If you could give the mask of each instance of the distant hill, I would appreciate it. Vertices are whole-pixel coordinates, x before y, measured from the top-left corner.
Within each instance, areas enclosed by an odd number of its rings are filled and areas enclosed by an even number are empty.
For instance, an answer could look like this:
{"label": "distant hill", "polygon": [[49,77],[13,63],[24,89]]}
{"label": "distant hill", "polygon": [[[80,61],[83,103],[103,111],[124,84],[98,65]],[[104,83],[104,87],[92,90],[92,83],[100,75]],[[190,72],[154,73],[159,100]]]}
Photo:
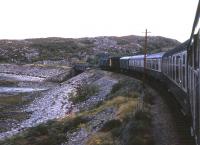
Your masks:
{"label": "distant hill", "polygon": [[[144,41],[144,37],[131,35],[132,36],[114,37],[115,36],[107,37],[108,36],[89,38],[81,38],[77,39],[67,38],[58,38],[54,37],[46,38],[28,39],[22,40],[0,40],[0,62],[2,63],[6,62],[11,63],[40,63],[45,62],[49,63],[54,62],[63,62],[68,64],[72,64],[78,62],[88,62],[94,65],[97,61],[98,57],[103,55],[118,56],[138,54],[143,52]],[[170,50],[181,43],[176,40],[159,36],[149,36],[148,39],[148,53],[152,53]]]}

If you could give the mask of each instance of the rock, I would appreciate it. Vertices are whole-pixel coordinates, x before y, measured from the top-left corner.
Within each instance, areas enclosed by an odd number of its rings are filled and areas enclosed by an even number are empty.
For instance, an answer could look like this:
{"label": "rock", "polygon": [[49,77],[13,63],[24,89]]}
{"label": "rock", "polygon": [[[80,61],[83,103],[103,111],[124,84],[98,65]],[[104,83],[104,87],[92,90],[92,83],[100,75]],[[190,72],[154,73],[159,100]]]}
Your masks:
{"label": "rock", "polygon": [[61,144],[64,145],[85,145],[85,144],[87,140],[92,134],[96,132],[108,121],[114,119],[115,115],[115,109],[113,108],[108,108],[92,116],[89,117],[90,121],[86,124],[87,128],[88,129],[82,128],[81,128],[76,131],[72,133],[68,133],[67,136],[69,138],[68,142]]}
{"label": "rock", "polygon": [[103,77],[99,79],[98,79],[94,82],[93,83],[93,84],[98,86],[100,89],[98,93],[94,96],[90,96],[86,101],[76,104],[76,108],[77,108],[82,111],[84,110],[88,110],[104,100],[107,99],[108,96],[107,96],[110,92],[112,88],[112,86],[118,82],[118,81],[110,77],[104,76],[106,77]]}

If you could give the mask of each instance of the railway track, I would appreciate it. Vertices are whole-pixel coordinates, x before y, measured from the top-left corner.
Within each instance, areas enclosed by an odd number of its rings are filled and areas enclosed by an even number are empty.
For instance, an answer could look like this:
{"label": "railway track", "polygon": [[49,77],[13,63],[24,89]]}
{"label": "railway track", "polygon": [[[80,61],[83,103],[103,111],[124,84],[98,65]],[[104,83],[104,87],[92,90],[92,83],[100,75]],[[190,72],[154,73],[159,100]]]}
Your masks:
{"label": "railway track", "polygon": [[175,100],[173,96],[170,92],[166,92],[167,88],[166,89],[162,89],[166,87],[164,87],[160,85],[159,84],[159,88],[156,88],[156,90],[160,93],[168,107],[170,112],[172,116],[174,125],[179,138],[179,144],[182,145],[195,145],[195,143],[193,137],[191,136],[190,129],[190,121],[189,117],[183,116],[185,115],[181,112],[181,108],[177,101]]}
{"label": "railway track", "polygon": [[173,96],[170,92],[166,92],[167,88],[166,88],[163,86],[159,85],[159,88],[155,88],[161,95],[166,103],[172,116],[174,125],[179,138],[179,144],[182,145],[195,145],[195,142],[193,137],[191,136],[190,127],[191,126],[189,117],[185,116],[184,115],[181,111],[181,107],[180,106]]}
{"label": "railway track", "polygon": [[[176,100],[172,93],[168,91],[168,90],[165,85],[161,82],[152,78],[147,78],[145,82],[146,83],[154,89],[156,90],[159,95],[160,96],[161,96],[163,100],[166,104],[170,114],[171,114],[172,118],[173,125],[175,128],[176,134],[178,135],[177,142],[178,143],[174,145],[195,145],[195,143],[194,139],[191,135],[190,128],[191,124],[190,123],[190,118],[185,116],[181,111],[181,108],[179,104]],[[143,79],[143,75],[139,74],[131,74],[127,72],[123,72],[123,74],[142,80]],[[162,144],[165,145],[165,143]]]}

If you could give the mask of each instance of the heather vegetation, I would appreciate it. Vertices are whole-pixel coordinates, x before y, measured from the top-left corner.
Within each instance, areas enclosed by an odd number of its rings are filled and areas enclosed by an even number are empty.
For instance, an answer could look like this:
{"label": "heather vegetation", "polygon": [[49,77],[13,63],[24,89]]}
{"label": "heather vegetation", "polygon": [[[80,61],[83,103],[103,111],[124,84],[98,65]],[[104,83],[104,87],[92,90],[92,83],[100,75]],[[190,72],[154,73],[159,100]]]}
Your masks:
{"label": "heather vegetation", "polygon": [[[131,55],[141,53],[143,53],[144,37],[138,36],[125,36],[123,37],[106,37],[84,38],[77,39],[63,38],[40,38],[36,39],[16,40],[0,40],[0,52],[1,50],[0,58],[0,62],[3,63],[7,62],[14,63],[36,63],[44,61],[60,61],[65,60],[69,64],[73,64],[79,62],[86,62],[96,66],[99,56],[106,55],[116,56]],[[148,44],[148,53],[164,51],[173,48],[179,44],[179,42],[175,40],[157,36],[159,37],[149,37]]]}
{"label": "heather vegetation", "polygon": [[1,144],[18,145],[57,145],[62,143],[63,142],[68,140],[67,135],[66,137],[66,132],[71,132],[76,131],[80,124],[87,122],[88,121],[84,118],[79,116],[73,117],[75,116],[72,116],[65,119],[60,120],[56,120],[48,121],[47,123],[38,125],[38,126],[28,129],[21,134],[10,138],[3,142],[0,141]]}
{"label": "heather vegetation", "polygon": [[74,103],[76,103],[84,101],[89,97],[98,93],[99,89],[99,87],[97,85],[93,84],[83,84],[78,86],[76,96],[73,96],[69,99]]}
{"label": "heather vegetation", "polygon": [[[107,101],[105,106],[114,106],[117,108],[116,113],[117,116],[111,120],[107,121],[97,133],[92,135],[87,141],[87,145],[117,145],[115,144],[122,145],[153,145],[154,141],[151,130],[152,125],[151,122],[151,115],[149,111],[146,107],[144,107],[144,110],[138,109],[139,102],[140,92],[138,92],[138,88],[140,90],[141,86],[140,82],[138,82],[127,80],[123,80],[113,86],[112,93],[112,99],[111,99]],[[150,95],[151,89],[150,88],[147,92],[146,96]],[[147,103],[145,103],[145,106],[146,106],[150,105]],[[125,93],[128,92],[130,93]]]}

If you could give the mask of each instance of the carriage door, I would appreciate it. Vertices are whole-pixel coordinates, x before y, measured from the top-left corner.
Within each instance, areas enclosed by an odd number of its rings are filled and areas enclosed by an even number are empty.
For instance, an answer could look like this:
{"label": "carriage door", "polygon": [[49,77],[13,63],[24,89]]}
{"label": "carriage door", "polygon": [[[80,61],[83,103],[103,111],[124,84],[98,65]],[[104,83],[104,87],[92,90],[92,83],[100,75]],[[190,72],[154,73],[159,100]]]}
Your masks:
{"label": "carriage door", "polygon": [[179,67],[178,65],[179,69],[179,73],[178,71],[179,75],[179,84],[182,89],[182,62],[181,53],[178,58],[178,63]]}
{"label": "carriage door", "polygon": [[198,53],[198,83],[197,88],[198,92],[197,93],[199,100],[198,105],[199,103],[199,109],[198,107],[199,111],[198,109],[199,121],[198,119],[199,122],[197,123],[199,123],[198,136],[200,136],[200,30],[198,33],[198,38],[197,36],[198,41],[197,45],[198,49],[197,47]]}
{"label": "carriage door", "polygon": [[193,119],[193,128],[195,132],[195,133],[198,137],[200,134],[200,130],[199,126],[200,122],[200,109],[199,102],[200,104],[199,87],[199,65],[200,61],[199,56],[200,58],[199,51],[199,35],[194,35],[193,40],[194,40],[192,44],[191,49],[189,53],[189,61],[188,72],[189,80],[188,78],[189,84],[189,95],[191,98],[191,108]]}
{"label": "carriage door", "polygon": [[198,124],[197,128],[198,126],[198,131],[197,135],[200,136],[200,93],[199,95],[200,91],[199,93],[200,89],[200,77],[199,79],[200,75],[200,47],[199,43],[200,45],[199,32],[195,37],[194,39],[196,39],[194,45],[195,45],[194,49],[195,47],[195,59],[194,57],[195,61],[194,59],[195,63],[195,93],[197,100],[197,112]]}
{"label": "carriage door", "polygon": [[186,91],[187,87],[187,83],[185,82],[187,82],[186,71],[186,52],[184,52],[182,56],[182,86],[185,91]]}
{"label": "carriage door", "polygon": [[199,105],[199,99],[200,101],[199,94],[199,59],[200,61],[199,56],[199,35],[195,35],[194,38],[193,54],[192,52],[193,56],[193,65],[194,63],[193,68],[193,87],[194,91],[193,92],[193,97],[195,98],[196,104],[195,102],[196,106],[195,108],[196,116],[195,114],[196,118],[196,126],[195,126],[197,131],[198,132],[196,132],[199,137],[200,133],[199,135],[200,132],[199,127],[199,119],[200,121],[199,115],[200,117],[199,110],[200,112]]}

